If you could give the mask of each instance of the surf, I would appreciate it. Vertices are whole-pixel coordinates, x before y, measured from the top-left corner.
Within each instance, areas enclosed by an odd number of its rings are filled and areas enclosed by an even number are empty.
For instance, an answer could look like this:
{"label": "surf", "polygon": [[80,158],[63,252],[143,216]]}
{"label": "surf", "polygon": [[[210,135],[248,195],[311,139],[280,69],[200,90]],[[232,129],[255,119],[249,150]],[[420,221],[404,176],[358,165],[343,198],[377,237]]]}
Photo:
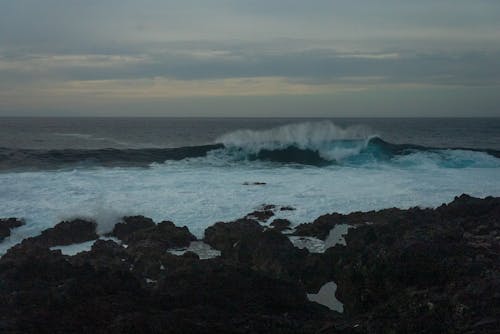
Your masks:
{"label": "surf", "polygon": [[168,148],[135,148],[79,149],[41,150],[0,148],[0,171],[52,170],[77,168],[82,169],[96,167],[139,167],[148,168],[155,164],[161,164],[174,161],[199,159],[209,164],[215,160],[235,164],[246,162],[268,162],[278,164],[305,165],[324,167],[331,165],[357,167],[378,164],[394,164],[401,167],[412,166],[425,163],[433,163],[442,167],[452,168],[475,167],[500,167],[500,151],[483,149],[430,147],[412,144],[391,143],[383,139],[367,127],[362,126],[340,127],[330,121],[295,123],[264,130],[253,130],[243,129],[227,133],[219,137],[212,143],[204,145]]}

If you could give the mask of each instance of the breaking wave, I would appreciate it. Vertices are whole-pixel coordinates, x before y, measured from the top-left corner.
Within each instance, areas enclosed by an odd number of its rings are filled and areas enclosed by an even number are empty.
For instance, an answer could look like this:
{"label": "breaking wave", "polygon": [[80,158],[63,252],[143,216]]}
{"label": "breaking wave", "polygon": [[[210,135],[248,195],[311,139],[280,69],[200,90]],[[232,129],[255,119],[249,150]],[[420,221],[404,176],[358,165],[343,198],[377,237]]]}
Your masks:
{"label": "breaking wave", "polygon": [[112,167],[147,167],[151,164],[182,160],[190,158],[202,158],[214,155],[233,162],[244,161],[266,161],[280,163],[321,166],[336,165],[360,166],[375,162],[388,162],[403,166],[433,163],[443,167],[455,168],[468,167],[500,167],[500,151],[459,148],[437,148],[408,144],[396,144],[385,141],[365,127],[359,126],[342,128],[330,122],[309,122],[288,125],[266,130],[239,130],[219,137],[215,144],[198,146],[171,148],[119,149],[78,150],[71,149],[57,150],[35,150],[0,148],[0,170],[51,169],[97,166]]}

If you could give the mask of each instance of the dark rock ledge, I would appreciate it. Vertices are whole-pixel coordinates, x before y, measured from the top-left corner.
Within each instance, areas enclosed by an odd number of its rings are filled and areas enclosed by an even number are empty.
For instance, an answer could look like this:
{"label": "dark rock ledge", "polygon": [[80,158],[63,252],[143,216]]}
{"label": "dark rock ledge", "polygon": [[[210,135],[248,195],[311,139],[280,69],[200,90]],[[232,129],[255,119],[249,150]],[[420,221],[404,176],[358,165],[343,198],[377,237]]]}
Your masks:
{"label": "dark rock ledge", "polygon": [[[97,240],[89,251],[69,257],[50,247],[98,239],[95,223],[82,220],[61,223],[11,248],[0,260],[0,333],[494,333],[500,327],[500,198],[479,199],[462,195],[449,204],[433,209],[391,209],[345,215],[329,214],[296,228],[295,235],[325,239],[336,224],[357,225],[346,236],[347,246],[338,245],[318,254],[294,247],[287,236],[279,232],[288,226],[288,222],[277,220],[267,227],[256,220],[272,216],[253,213],[233,222],[215,224],[207,229],[203,241],[221,252],[221,257],[203,260],[190,251],[179,257],[166,252],[171,248],[187,247],[195,238],[186,227],[178,227],[167,221],[156,224],[146,216],[124,217],[109,235],[122,241]],[[338,284],[336,296],[344,305],[344,313],[340,314],[307,300],[306,294],[317,293],[324,284],[332,281]],[[16,220],[0,220],[0,231],[5,224],[9,230],[21,224]],[[261,212],[277,210],[274,206],[261,207]]]}

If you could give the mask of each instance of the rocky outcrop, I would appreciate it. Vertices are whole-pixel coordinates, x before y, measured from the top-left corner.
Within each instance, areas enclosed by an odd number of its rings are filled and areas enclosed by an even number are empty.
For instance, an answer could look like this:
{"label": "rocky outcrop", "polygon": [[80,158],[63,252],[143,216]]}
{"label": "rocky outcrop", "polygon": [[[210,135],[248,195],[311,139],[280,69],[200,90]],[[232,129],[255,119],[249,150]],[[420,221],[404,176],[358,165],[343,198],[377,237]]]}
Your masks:
{"label": "rocky outcrop", "polygon": [[[340,223],[357,226],[347,232],[346,245],[338,244],[322,253],[313,253],[294,247],[287,236],[278,231],[287,224],[278,221],[269,229],[253,219],[246,218],[226,223],[217,223],[206,230],[204,241],[223,253],[218,258],[202,260],[191,251],[178,256],[166,252],[169,247],[186,247],[194,238],[186,227],[177,227],[171,221],[157,224],[145,217],[127,217],[112,233],[124,243],[113,240],[97,240],[89,250],[70,257],[48,247],[96,237],[94,223],[81,221],[64,222],[12,248],[0,260],[0,332],[5,333],[342,333],[492,333],[498,330],[500,309],[500,198],[476,199],[465,195],[433,210],[414,208],[407,210],[392,209],[347,215],[331,214],[298,228],[298,234],[308,237],[326,237],[332,227]],[[306,293],[315,294],[326,282],[337,282],[336,296],[343,304],[344,313],[340,314],[308,301]]]}
{"label": "rocky outcrop", "polygon": [[290,229],[291,222],[289,220],[285,219],[274,219],[272,223],[271,221],[270,227],[271,226],[276,230],[281,232]]}
{"label": "rocky outcrop", "polygon": [[451,203],[432,210],[411,209],[397,215],[400,219],[390,215],[371,225],[365,225],[349,231],[346,247],[336,247],[328,250],[325,255],[331,258],[338,287],[337,296],[344,304],[348,316],[356,319],[356,331],[351,326],[345,333],[357,332],[362,333],[406,332],[415,333],[489,333],[497,329],[500,310],[500,261],[499,253],[500,249],[500,199],[488,198],[481,200],[462,195]]}
{"label": "rocky outcrop", "polygon": [[138,230],[130,234],[126,237],[122,239],[125,242],[130,246],[134,246],[142,243],[146,241],[150,243],[157,243],[165,250],[171,248],[187,247],[191,241],[195,241],[196,237],[191,234],[186,226],[182,227],[178,227],[172,222],[168,221],[164,221],[154,225],[154,226]]}
{"label": "rocky outcrop", "polygon": [[6,256],[16,256],[31,252],[34,249],[47,249],[51,247],[58,246],[75,244],[97,239],[99,237],[96,232],[96,223],[79,219],[76,219],[71,221],[64,221],[51,228],[45,230],[39,235],[25,239],[19,244],[8,250]]}
{"label": "rocky outcrop", "polygon": [[257,235],[265,229],[255,220],[243,218],[230,223],[219,222],[207,228],[204,234],[204,242],[205,242],[214,248],[224,252],[231,250],[236,243],[244,236],[251,237]]}
{"label": "rocky outcrop", "polygon": [[21,220],[16,218],[8,218],[4,219],[0,219],[0,242],[11,235],[11,230],[15,228],[17,228],[23,225],[24,225],[24,221]]}
{"label": "rocky outcrop", "polygon": [[[423,210],[417,209],[403,210],[394,208],[377,211],[361,212],[356,212],[345,215],[337,213],[327,214],[319,217],[311,223],[302,224],[297,226],[294,235],[299,236],[311,236],[322,240],[326,239],[331,229],[337,225],[344,224],[350,225],[352,226],[363,225],[367,223],[381,225],[381,224],[392,223],[409,219],[425,219],[426,214],[433,214],[432,210]],[[425,216],[423,217],[418,217],[413,215],[415,214]]]}
{"label": "rocky outcrop", "polygon": [[133,233],[140,230],[154,227],[155,225],[154,221],[150,218],[142,216],[127,216],[129,217],[124,217],[122,222],[118,223],[114,226],[113,231],[109,234],[125,242],[129,236]]}
{"label": "rocky outcrop", "polygon": [[74,244],[96,239],[98,238],[96,231],[97,223],[80,219],[76,219],[71,221],[64,221],[51,228],[48,229],[42,232],[40,236],[33,238],[36,242],[44,245],[50,247],[58,245],[67,245]]}
{"label": "rocky outcrop", "polygon": [[[191,333],[230,333],[281,332],[294,333],[315,332],[335,317],[327,309],[307,301],[303,287],[296,282],[274,278],[241,264],[218,259],[200,261],[192,252],[179,257],[168,253],[142,252],[137,248],[125,247],[111,240],[97,240],[91,250],[71,257],[62,255],[60,251],[53,251],[33,243],[25,245],[24,252],[10,252],[0,260],[0,332],[11,333]],[[151,268],[141,265],[140,256],[148,258],[146,262],[159,264],[158,273],[151,272]],[[141,230],[130,235],[131,245],[137,241],[133,235]],[[149,236],[143,240],[156,241],[152,235],[145,232]],[[169,230],[172,223],[167,223],[165,228]]]}
{"label": "rocky outcrop", "polygon": [[283,280],[298,282],[307,289],[313,291],[318,289],[326,282],[332,279],[333,270],[327,261],[323,260],[318,254],[310,254],[307,250],[295,248],[288,237],[273,229],[266,229],[253,220],[241,219],[236,221],[227,223],[218,223],[208,228],[205,232],[205,242],[221,252],[222,258],[229,262],[247,266],[270,277]]}

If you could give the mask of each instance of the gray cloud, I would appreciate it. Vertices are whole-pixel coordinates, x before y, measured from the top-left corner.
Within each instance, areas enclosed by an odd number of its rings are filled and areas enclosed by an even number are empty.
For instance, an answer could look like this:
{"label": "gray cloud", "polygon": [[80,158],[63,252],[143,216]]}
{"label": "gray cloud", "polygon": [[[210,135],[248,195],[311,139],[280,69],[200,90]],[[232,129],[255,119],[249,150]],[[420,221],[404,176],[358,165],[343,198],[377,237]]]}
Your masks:
{"label": "gray cloud", "polygon": [[[301,1],[297,0],[214,0],[209,3],[205,0],[146,0],[142,1],[126,0],[7,0],[0,2],[0,89],[27,89],[71,81],[110,80],[141,80],[161,77],[188,81],[258,77],[280,77],[290,82],[311,85],[338,83],[362,86],[380,84],[411,84],[472,87],[492,87],[500,85],[500,20],[500,2],[496,0],[426,0],[410,2],[395,0],[360,1],[332,0]],[[480,103],[493,105],[491,100]]]}
{"label": "gray cloud", "polygon": [[395,83],[413,83],[475,85],[482,85],[500,84],[500,53],[484,52],[442,53],[414,53],[389,51],[373,53],[341,53],[330,49],[290,50],[274,50],[258,49],[257,45],[238,44],[233,48],[225,48],[199,49],[196,43],[183,48],[175,49],[175,45],[169,51],[121,55],[43,55],[0,58],[0,74],[3,81],[42,80],[47,78],[55,80],[98,80],[137,79],[165,77],[187,80],[214,79],[275,76],[288,78],[292,80],[302,80],[311,84],[377,77],[379,81]]}

